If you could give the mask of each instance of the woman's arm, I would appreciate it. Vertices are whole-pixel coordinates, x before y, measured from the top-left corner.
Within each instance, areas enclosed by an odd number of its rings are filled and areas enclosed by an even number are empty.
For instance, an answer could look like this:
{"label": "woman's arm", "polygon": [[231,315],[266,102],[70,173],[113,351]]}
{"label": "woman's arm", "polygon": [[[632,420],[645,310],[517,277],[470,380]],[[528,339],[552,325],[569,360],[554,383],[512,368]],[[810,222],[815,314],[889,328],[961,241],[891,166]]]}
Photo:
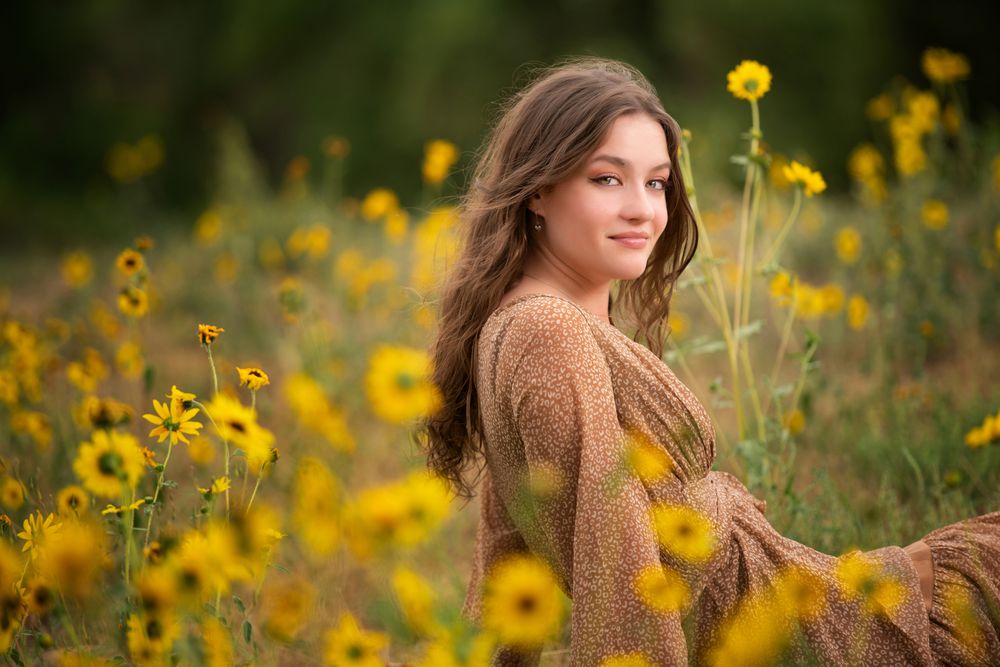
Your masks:
{"label": "woman's arm", "polygon": [[[480,489],[480,512],[472,571],[462,612],[466,619],[477,624],[481,624],[483,581],[494,565],[510,554],[529,552],[528,548],[493,488],[488,467],[483,474]],[[540,651],[522,652],[501,646],[492,663],[500,667],[533,667],[539,663]]]}
{"label": "woman's arm", "polygon": [[558,572],[571,584],[573,605],[572,624],[572,665],[598,665],[606,657],[641,651],[651,663],[659,665],[687,665],[687,650],[678,612],[653,611],[640,600],[633,585],[640,571],[650,566],[661,567],[659,545],[650,518],[650,499],[640,480],[623,466],[624,437],[618,416],[610,371],[587,318],[572,305],[561,301],[537,301],[545,306],[515,319],[508,334],[512,344],[501,350],[497,375],[511,373],[509,400],[532,480],[543,478],[545,483],[534,487],[548,490],[533,494],[533,514]]}

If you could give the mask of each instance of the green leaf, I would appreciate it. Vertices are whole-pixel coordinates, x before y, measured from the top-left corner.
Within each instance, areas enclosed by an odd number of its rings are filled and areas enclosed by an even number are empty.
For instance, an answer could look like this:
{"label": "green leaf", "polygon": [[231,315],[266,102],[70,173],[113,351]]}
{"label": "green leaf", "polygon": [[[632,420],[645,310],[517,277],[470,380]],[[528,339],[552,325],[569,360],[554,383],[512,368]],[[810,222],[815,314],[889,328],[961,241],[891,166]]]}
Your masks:
{"label": "green leaf", "polygon": [[144,369],[144,374],[143,374],[145,393],[151,394],[155,379],[155,367],[151,365],[146,365]]}
{"label": "green leaf", "polygon": [[252,632],[252,626],[250,622],[245,619],[242,626],[243,631],[243,635],[245,642],[249,644],[251,642]]}
{"label": "green leaf", "polygon": [[738,164],[744,166],[748,165],[748,159],[747,155],[730,155],[730,161],[735,164]]}
{"label": "green leaf", "polygon": [[736,334],[736,338],[739,339],[753,335],[759,332],[762,328],[763,320],[759,319],[737,329]]}
{"label": "green leaf", "polygon": [[233,600],[235,604],[241,613],[245,613],[245,606],[243,602],[239,596],[233,595]]}
{"label": "green leaf", "polygon": [[16,648],[10,648],[9,654],[15,664],[16,663],[19,667],[24,667],[24,664],[18,651]]}

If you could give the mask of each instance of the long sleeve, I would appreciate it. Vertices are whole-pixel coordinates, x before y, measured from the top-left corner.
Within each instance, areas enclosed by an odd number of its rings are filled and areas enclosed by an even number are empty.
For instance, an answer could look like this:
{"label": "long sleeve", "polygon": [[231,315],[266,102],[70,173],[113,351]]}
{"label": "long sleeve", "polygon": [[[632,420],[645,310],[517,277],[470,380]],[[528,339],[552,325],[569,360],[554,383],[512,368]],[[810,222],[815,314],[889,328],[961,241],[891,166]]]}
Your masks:
{"label": "long sleeve", "polygon": [[[474,623],[481,623],[483,581],[494,565],[508,555],[516,553],[527,553],[529,549],[494,490],[489,470],[483,472],[480,490],[480,508],[472,570],[462,611],[463,617]],[[506,647],[501,647],[494,659],[493,664],[499,667],[531,667],[538,664],[541,650],[528,653],[518,652]]]}
{"label": "long sleeve", "polygon": [[498,377],[506,363],[511,373],[508,397],[527,466],[532,512],[539,543],[537,551],[548,554],[558,574],[570,585],[572,602],[572,665],[597,666],[606,657],[641,651],[653,665],[687,665],[687,650],[679,613],[653,610],[640,601],[634,583],[638,574],[648,566],[661,567],[659,546],[650,517],[650,497],[639,479],[623,467],[624,442],[609,367],[584,315],[571,304],[555,304],[539,316],[515,319],[510,327],[522,329],[513,339],[528,343],[500,351]]}

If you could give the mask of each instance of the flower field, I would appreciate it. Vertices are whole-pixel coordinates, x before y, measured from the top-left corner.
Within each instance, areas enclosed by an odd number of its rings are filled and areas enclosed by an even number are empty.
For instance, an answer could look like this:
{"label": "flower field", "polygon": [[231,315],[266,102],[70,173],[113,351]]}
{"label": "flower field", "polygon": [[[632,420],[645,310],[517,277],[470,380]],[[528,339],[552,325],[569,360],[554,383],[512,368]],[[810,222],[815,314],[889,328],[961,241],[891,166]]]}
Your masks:
{"label": "flower field", "polygon": [[[8,665],[487,665],[497,643],[544,648],[542,664],[567,664],[569,604],[544,562],[528,557],[507,561],[486,581],[482,626],[461,617],[478,514],[425,469],[418,421],[438,403],[426,352],[435,327],[435,288],[458,249],[460,225],[454,202],[439,196],[464,154],[447,140],[429,141],[421,170],[423,200],[406,206],[388,186],[353,197],[342,187],[352,148],[347,138],[331,137],[322,145],[323,163],[293,159],[277,191],[268,186],[238,127],[221,136],[215,201],[182,231],[151,229],[135,221],[136,236],[115,247],[67,249],[58,256],[4,257],[0,274],[0,654]],[[740,185],[699,169],[699,128],[687,122],[680,162],[702,234],[698,254],[678,284],[664,360],[704,403],[716,426],[719,468],[736,474],[767,506],[767,518],[780,533],[843,559],[837,575],[843,594],[872,615],[893,613],[903,593],[855,550],[914,541],[932,528],[1000,507],[1000,181],[1000,131],[968,119],[962,82],[973,74],[963,55],[928,48],[921,83],[896,80],[866,106],[872,133],[843,151],[852,192],[834,198],[804,153],[766,143],[767,97],[781,87],[781,75],[752,60],[738,64],[723,83],[749,116],[746,135],[711,139],[730,143]],[[791,628],[817,614],[826,593],[806,571],[789,571],[729,617],[711,659],[721,664],[776,664],[798,636]],[[715,547],[710,524],[693,509],[664,506],[651,517],[664,550],[694,564],[709,559]],[[109,148],[107,170],[126,195],[171,152],[154,137]],[[670,614],[693,605],[682,580],[668,568],[640,576],[635,589],[644,603]],[[656,445],[629,433],[622,471],[652,481],[671,469]],[[605,665],[650,665],[638,654],[609,657]]]}

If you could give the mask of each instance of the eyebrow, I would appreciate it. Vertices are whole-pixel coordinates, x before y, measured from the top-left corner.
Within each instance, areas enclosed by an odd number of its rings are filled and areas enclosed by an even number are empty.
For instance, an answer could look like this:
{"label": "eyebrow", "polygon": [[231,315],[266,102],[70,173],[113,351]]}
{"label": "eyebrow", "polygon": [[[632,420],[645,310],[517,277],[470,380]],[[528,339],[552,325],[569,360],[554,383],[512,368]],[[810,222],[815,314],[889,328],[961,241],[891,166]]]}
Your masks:
{"label": "eyebrow", "polygon": [[[628,161],[622,158],[610,155],[602,154],[593,158],[593,161],[603,160],[619,166],[624,167],[628,165]],[[673,166],[669,160],[668,161],[652,168],[651,171],[654,171],[665,168],[670,168]]]}

